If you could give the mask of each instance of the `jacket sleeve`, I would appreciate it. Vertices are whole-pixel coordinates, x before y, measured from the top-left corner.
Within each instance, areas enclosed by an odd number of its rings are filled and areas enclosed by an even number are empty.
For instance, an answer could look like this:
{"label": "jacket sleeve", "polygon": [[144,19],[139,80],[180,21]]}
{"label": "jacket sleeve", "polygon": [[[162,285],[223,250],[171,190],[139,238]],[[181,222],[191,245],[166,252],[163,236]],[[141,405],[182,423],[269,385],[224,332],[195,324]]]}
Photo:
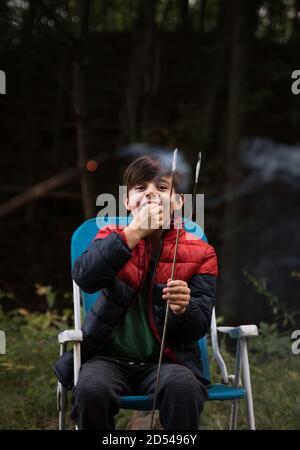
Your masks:
{"label": "jacket sleeve", "polygon": [[190,301],[185,312],[180,315],[175,315],[169,307],[168,326],[167,331],[169,338],[179,343],[183,343],[191,341],[195,341],[203,337],[210,329],[212,312],[216,299],[216,289],[217,259],[213,247],[208,246],[205,257],[198,270],[198,273],[194,274],[188,284],[191,291]]}
{"label": "jacket sleeve", "polygon": [[[130,259],[132,253],[127,244],[126,238],[123,231],[119,232],[112,232],[108,229],[102,229],[97,235],[95,239],[89,247],[75,262],[72,274],[74,279],[80,288],[88,293],[99,291],[109,284],[117,274]],[[97,333],[101,332],[101,328],[97,320],[97,308],[102,302],[100,296],[96,301],[84,322],[82,328],[84,338],[81,347],[81,362],[83,363],[92,356],[97,348],[97,340],[90,339],[90,334],[88,327],[92,326],[97,327]],[[73,379],[74,375],[73,364],[73,350],[69,350],[57,359],[53,367],[56,377],[63,387],[70,389],[73,387]]]}
{"label": "jacket sleeve", "polygon": [[117,274],[131,258],[132,253],[127,244],[123,233],[112,232],[105,237],[100,239],[95,239],[89,247],[75,262],[72,273],[73,278],[80,288],[84,291],[88,293],[96,292],[102,289],[112,282],[113,279]]}
{"label": "jacket sleeve", "polygon": [[74,370],[73,353],[73,349],[64,353],[58,358],[53,366],[54,372],[58,380],[62,385],[66,389],[72,389],[74,382]]}

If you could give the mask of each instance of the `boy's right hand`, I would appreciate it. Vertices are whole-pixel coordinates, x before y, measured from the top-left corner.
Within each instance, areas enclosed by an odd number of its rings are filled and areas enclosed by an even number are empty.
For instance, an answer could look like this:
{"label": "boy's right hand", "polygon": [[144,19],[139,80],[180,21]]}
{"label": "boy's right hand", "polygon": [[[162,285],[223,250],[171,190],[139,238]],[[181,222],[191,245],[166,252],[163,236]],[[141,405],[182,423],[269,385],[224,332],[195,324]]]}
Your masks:
{"label": "boy's right hand", "polygon": [[143,204],[139,211],[136,215],[132,220],[128,227],[133,230],[136,230],[139,235],[141,239],[152,234],[155,231],[159,229],[163,226],[163,209],[162,205],[153,202],[150,202]]}
{"label": "boy's right hand", "polygon": [[139,211],[134,217],[131,222],[124,230],[128,245],[131,250],[142,238],[150,235],[156,230],[162,227],[163,223],[163,206],[153,202],[145,204],[141,207]]}

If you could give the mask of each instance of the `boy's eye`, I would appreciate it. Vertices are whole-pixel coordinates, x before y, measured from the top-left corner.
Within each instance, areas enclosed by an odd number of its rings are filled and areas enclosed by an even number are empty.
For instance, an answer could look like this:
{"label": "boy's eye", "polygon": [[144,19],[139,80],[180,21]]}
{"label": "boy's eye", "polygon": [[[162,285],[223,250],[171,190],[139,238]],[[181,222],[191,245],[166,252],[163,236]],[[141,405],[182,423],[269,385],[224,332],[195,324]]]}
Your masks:
{"label": "boy's eye", "polygon": [[[140,191],[145,189],[147,187],[143,185],[139,185],[135,187],[135,190],[139,190]],[[160,185],[159,184],[158,189],[163,190],[167,190],[168,188],[168,186],[166,185]]]}

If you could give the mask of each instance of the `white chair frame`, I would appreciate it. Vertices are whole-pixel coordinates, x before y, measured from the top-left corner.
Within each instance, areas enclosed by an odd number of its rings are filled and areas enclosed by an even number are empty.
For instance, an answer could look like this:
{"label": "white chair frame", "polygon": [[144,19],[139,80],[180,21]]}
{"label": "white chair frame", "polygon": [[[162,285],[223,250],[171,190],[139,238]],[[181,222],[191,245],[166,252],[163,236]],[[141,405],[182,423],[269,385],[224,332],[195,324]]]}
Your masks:
{"label": "white chair frame", "polygon": [[[215,307],[213,310],[211,324],[211,337],[213,354],[220,369],[222,383],[229,384],[233,387],[240,387],[241,374],[243,378],[243,386],[246,391],[246,404],[248,428],[255,431],[255,421],[252,392],[248,354],[247,345],[247,338],[253,337],[258,335],[257,325],[243,325],[236,327],[217,327],[216,322]],[[66,330],[60,333],[58,337],[60,348],[60,356],[65,352],[68,343],[72,343],[74,351],[74,385],[76,385],[78,378],[81,365],[81,342],[83,338],[81,327],[80,300],[81,298],[80,289],[73,279],[74,324],[75,328],[71,330]],[[220,352],[218,341],[218,332],[226,334],[237,341],[236,348],[235,369],[234,374],[229,375],[223,358]],[[66,389],[58,382],[57,393],[57,406],[59,414],[59,430],[65,429]],[[238,405],[239,400],[233,400],[232,403],[229,427],[230,430],[235,430],[237,425]]]}

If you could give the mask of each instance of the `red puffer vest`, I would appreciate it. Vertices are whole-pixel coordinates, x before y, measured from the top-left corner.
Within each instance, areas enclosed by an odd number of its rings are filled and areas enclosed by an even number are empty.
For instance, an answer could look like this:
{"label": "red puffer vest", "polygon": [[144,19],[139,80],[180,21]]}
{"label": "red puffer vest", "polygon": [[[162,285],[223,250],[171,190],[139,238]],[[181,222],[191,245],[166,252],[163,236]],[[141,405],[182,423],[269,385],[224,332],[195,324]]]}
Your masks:
{"label": "red puffer vest", "polygon": [[[174,279],[183,280],[188,282],[192,276],[198,273],[203,274],[218,275],[217,261],[213,247],[204,241],[181,229],[179,239],[176,264],[175,268]],[[139,289],[143,279],[144,273],[147,272],[151,256],[151,244],[148,238],[143,238],[133,249],[131,258],[118,274],[119,278],[128,284],[134,289]],[[171,270],[175,248],[177,229],[173,228],[164,231],[162,241],[162,247],[153,282],[158,283],[166,284],[171,274]],[[127,245],[126,237],[123,231],[124,227],[109,225],[100,230],[94,239],[100,239],[104,238],[113,232],[117,232]]]}

